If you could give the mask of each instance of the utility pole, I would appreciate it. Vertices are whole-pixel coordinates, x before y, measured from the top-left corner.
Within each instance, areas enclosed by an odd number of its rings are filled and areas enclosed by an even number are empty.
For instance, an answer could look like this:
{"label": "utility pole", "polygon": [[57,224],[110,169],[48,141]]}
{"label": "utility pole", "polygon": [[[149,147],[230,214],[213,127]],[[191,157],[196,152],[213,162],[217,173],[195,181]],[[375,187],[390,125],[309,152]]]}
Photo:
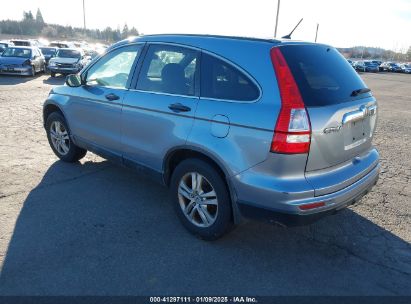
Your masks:
{"label": "utility pole", "polygon": [[280,0],[277,0],[277,7],[276,20],[275,27],[274,38],[278,37],[277,36],[277,32],[278,22],[279,16],[280,4]]}
{"label": "utility pole", "polygon": [[315,38],[315,42],[317,42],[318,33],[319,25],[317,22],[316,33]]}
{"label": "utility pole", "polygon": [[83,0],[83,21],[84,31],[86,31],[86,23],[85,8],[85,0]]}

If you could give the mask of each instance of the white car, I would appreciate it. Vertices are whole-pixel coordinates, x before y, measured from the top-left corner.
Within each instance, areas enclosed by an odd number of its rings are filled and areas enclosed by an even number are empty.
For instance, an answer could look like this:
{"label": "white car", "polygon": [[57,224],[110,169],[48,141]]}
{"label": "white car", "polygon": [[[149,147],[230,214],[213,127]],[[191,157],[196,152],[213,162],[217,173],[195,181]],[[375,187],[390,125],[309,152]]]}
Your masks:
{"label": "white car", "polygon": [[80,49],[70,48],[62,48],[57,51],[56,56],[50,59],[48,67],[53,78],[57,74],[61,74],[65,75],[78,73],[83,67],[87,65],[89,61],[89,57],[85,56],[84,52]]}
{"label": "white car", "polygon": [[411,74],[411,64],[402,64],[401,66],[400,64],[401,72]]}

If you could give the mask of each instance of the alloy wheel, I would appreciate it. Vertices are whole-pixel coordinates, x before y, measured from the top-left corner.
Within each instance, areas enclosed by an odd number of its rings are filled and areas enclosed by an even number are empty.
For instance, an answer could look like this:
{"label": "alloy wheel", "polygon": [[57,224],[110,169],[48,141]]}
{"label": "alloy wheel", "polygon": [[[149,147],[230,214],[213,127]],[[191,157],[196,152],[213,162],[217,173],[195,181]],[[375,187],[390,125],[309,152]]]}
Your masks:
{"label": "alloy wheel", "polygon": [[178,198],[180,206],[184,214],[189,221],[196,226],[204,228],[213,225],[216,220],[218,213],[218,201],[216,192],[210,182],[202,175],[197,172],[191,172],[184,175],[181,180],[178,187]]}
{"label": "alloy wheel", "polygon": [[68,133],[66,128],[61,122],[57,121],[53,121],[50,126],[50,136],[52,143],[54,147],[58,152],[58,153],[62,155],[66,155],[69,151],[70,147],[70,141]]}

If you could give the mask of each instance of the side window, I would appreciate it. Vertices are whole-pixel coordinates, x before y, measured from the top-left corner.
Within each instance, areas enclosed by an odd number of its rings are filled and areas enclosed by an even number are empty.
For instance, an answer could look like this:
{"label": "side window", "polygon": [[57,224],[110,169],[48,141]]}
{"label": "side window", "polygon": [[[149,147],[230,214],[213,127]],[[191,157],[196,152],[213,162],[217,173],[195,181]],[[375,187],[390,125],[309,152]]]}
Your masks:
{"label": "side window", "polygon": [[131,71],[133,64],[137,57],[141,49],[141,46],[132,45],[120,48],[113,51],[104,56],[91,67],[87,72],[87,76],[86,81],[88,85],[94,85],[121,88],[126,88],[127,82],[132,71]]}
{"label": "side window", "polygon": [[151,45],[146,55],[139,77],[137,85],[138,90],[173,94],[184,95],[195,95],[195,80],[198,52],[187,48],[165,45]]}
{"label": "side window", "polygon": [[256,100],[259,96],[259,90],[252,80],[237,68],[222,60],[203,52],[201,63],[201,97],[230,100],[245,101],[251,101]]}

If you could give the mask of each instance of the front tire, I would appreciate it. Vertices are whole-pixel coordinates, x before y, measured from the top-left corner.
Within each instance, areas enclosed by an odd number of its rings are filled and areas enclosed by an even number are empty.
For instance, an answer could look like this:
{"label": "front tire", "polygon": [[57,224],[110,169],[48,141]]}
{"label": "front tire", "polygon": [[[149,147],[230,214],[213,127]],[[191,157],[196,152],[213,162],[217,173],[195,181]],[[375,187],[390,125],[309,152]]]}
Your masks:
{"label": "front tire", "polygon": [[53,151],[62,161],[69,162],[75,162],[79,160],[85,156],[88,151],[76,146],[72,141],[70,132],[66,122],[64,118],[59,112],[54,112],[49,115],[47,119],[46,124],[47,137],[50,145]]}
{"label": "front tire", "polygon": [[31,66],[30,76],[33,77],[36,75],[35,67],[33,66]]}
{"label": "front tire", "polygon": [[170,191],[175,209],[181,221],[185,228],[198,237],[205,240],[214,240],[219,238],[229,231],[233,227],[231,204],[230,196],[225,181],[214,167],[205,161],[198,159],[187,159],[180,163],[173,172],[170,184]]}

